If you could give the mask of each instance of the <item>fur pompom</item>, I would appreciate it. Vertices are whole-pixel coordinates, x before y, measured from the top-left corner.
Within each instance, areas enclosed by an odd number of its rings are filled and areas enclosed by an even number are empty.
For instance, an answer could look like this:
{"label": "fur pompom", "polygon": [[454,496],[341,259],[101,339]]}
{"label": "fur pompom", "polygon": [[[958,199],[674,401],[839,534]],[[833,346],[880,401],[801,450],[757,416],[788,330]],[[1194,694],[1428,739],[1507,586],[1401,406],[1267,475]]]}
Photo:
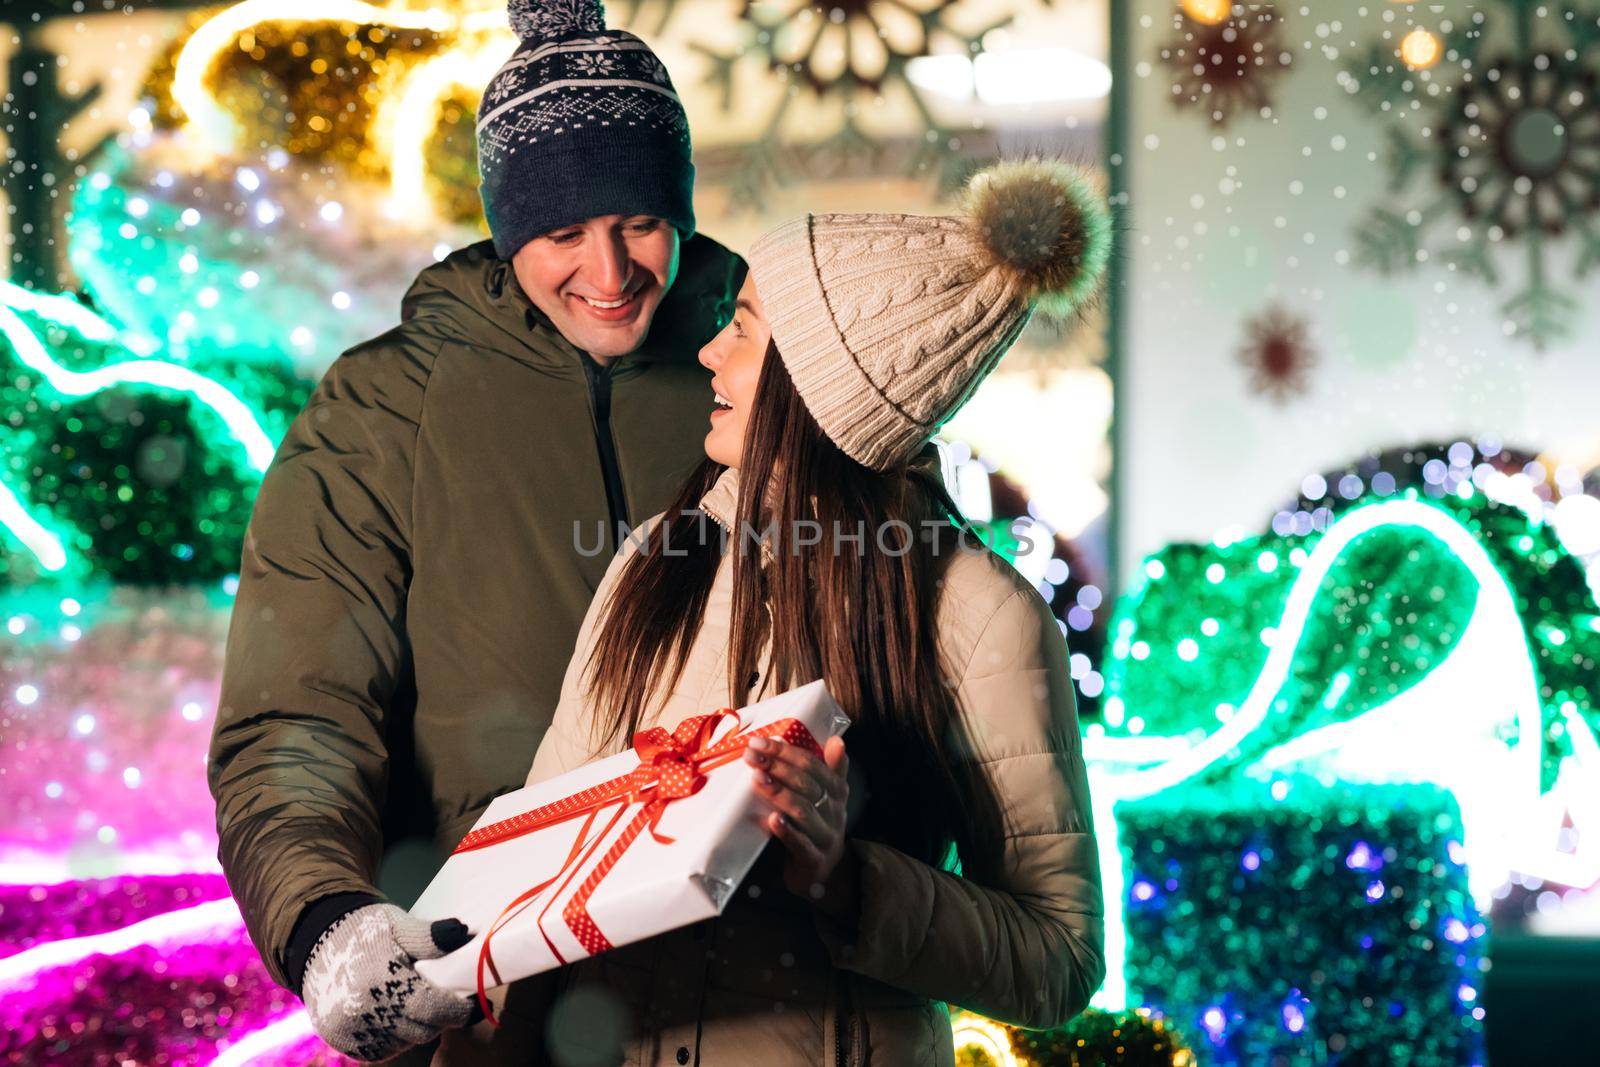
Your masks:
{"label": "fur pompom", "polygon": [[1009,272],[1026,300],[1036,303],[1040,311],[1052,317],[1070,316],[1097,292],[1111,253],[1112,229],[1108,209],[1086,171],[1059,160],[1030,159],[1000,162],[979,172],[967,183],[966,212],[999,269]]}
{"label": "fur pompom", "polygon": [[521,41],[544,41],[576,33],[597,33],[605,30],[605,15],[602,0],[508,0],[508,18],[512,29]]}

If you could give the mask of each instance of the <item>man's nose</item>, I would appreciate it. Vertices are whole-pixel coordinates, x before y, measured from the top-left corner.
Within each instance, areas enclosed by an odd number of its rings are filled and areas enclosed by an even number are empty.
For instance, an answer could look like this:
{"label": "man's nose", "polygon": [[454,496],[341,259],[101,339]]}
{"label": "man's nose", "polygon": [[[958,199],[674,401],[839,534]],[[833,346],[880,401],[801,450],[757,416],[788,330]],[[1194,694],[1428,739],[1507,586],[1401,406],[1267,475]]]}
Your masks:
{"label": "man's nose", "polygon": [[591,244],[592,254],[589,265],[590,271],[590,283],[606,297],[621,296],[631,278],[632,262],[625,242],[620,234],[608,233],[602,239]]}

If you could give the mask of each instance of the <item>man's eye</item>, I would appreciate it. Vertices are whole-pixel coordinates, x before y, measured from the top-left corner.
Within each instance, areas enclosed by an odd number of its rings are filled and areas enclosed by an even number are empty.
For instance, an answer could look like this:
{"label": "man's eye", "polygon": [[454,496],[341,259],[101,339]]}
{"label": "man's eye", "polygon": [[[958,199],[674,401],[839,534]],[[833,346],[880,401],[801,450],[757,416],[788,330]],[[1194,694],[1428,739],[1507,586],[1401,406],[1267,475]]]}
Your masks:
{"label": "man's eye", "polygon": [[655,231],[660,226],[660,220],[652,219],[639,220],[629,223],[628,228],[630,233],[638,235],[647,234]]}
{"label": "man's eye", "polygon": [[580,231],[570,231],[549,235],[549,239],[554,243],[564,245],[569,245],[575,243],[581,236]]}

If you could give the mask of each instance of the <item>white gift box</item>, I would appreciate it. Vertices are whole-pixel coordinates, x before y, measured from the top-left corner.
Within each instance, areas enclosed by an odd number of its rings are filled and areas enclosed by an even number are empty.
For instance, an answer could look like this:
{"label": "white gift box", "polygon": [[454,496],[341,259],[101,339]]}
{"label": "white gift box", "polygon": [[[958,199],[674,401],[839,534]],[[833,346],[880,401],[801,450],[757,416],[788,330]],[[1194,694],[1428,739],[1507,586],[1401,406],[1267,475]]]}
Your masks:
{"label": "white gift box", "polygon": [[[493,841],[451,856],[411,910],[424,920],[458,917],[475,935],[471,942],[443,958],[418,962],[417,972],[440,987],[462,994],[474,993],[720,914],[771,835],[763,823],[771,808],[754,790],[754,770],[743,758],[743,744],[758,733],[821,746],[848,727],[849,721],[819,680],[717,718],[695,717],[674,730],[681,742],[700,723],[700,737],[654,761],[657,773],[644,766],[637,747],[494,799],[462,845]],[[708,765],[695,792],[669,800],[649,800],[693,780],[689,766]],[[563,820],[518,834],[517,817]],[[600,798],[626,793],[643,784],[637,800]],[[581,853],[571,855],[592,812]],[[535,896],[520,901],[532,888],[556,878]],[[684,748],[702,755],[685,763],[680,756]],[[653,833],[646,821],[659,812]],[[660,743],[667,731],[649,732]]]}

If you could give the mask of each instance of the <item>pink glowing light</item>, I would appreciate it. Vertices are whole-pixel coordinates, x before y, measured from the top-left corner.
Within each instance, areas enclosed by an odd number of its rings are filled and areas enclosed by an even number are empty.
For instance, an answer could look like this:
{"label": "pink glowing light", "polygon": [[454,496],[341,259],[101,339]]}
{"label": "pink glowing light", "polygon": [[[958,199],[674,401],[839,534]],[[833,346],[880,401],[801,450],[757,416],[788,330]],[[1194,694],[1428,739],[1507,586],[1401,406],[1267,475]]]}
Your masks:
{"label": "pink glowing light", "polygon": [[86,861],[58,851],[49,852],[9,849],[0,853],[0,886],[22,886],[51,885],[88,878],[173,876],[195,874],[221,874],[221,867],[214,856],[185,856],[168,853],[118,853],[102,865],[97,857]]}
{"label": "pink glowing light", "polygon": [[228,1048],[211,1061],[209,1067],[243,1067],[259,1057],[314,1035],[312,1025],[305,1011],[301,1010],[273,1022],[230,1044]]}
{"label": "pink glowing light", "polygon": [[96,955],[114,956],[137,948],[177,939],[195,941],[232,933],[242,926],[242,919],[234,901],[230,898],[169,912],[108,932],[48,942],[0,961],[0,991],[19,985],[43,971],[73,964]]}

